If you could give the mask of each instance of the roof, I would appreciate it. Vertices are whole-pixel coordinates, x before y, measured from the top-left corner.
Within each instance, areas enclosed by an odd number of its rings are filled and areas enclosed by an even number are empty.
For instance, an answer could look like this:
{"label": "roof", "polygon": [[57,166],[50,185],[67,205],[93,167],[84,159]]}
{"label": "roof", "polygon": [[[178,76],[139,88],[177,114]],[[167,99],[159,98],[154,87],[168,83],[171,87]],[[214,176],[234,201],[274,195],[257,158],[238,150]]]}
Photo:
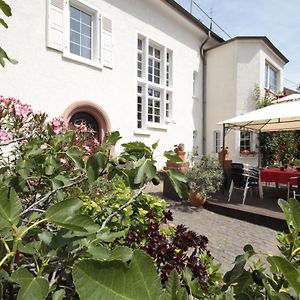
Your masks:
{"label": "roof", "polygon": [[237,36],[237,37],[230,39],[226,41],[221,44],[214,46],[208,49],[205,50],[208,51],[209,51],[216,48],[235,41],[250,40],[259,40],[266,44],[279,58],[283,60],[284,63],[288,63],[289,61],[274,45],[266,36]]}
{"label": "roof", "polygon": [[263,108],[255,110],[245,114],[224,121],[217,123],[220,125],[224,125],[228,128],[252,131],[258,132],[279,131],[296,130],[300,129],[300,94],[294,94],[279,99],[273,104]]}
{"label": "roof", "polygon": [[[181,15],[198,27],[198,28],[202,30],[208,34],[209,32],[209,28],[205,26],[202,22],[191,14],[175,1],[173,0],[161,0],[164,2],[171,6],[171,7]],[[212,32],[211,33],[211,37],[215,39],[216,41],[220,42],[224,42],[224,39],[217,35],[216,33]]]}

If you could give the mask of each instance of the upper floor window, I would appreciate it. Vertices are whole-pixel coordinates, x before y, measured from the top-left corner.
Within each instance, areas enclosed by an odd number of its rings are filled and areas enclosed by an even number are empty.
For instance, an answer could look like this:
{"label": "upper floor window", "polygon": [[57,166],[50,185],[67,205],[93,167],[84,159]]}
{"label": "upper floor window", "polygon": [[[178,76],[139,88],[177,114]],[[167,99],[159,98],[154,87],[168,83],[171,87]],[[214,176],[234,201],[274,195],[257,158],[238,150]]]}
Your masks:
{"label": "upper floor window", "polygon": [[77,55],[84,57],[91,60],[92,40],[92,16],[74,7],[70,6],[70,52]]}
{"label": "upper floor window", "polygon": [[137,73],[138,81],[137,85],[138,89],[137,94],[137,128],[142,129],[149,127],[162,128],[172,117],[172,111],[173,105],[172,100],[173,96],[173,92],[170,87],[172,82],[172,64],[173,54],[171,50],[141,35],[138,35],[137,42]]}
{"label": "upper floor window", "polygon": [[105,66],[112,67],[112,20],[102,15],[99,9],[84,1],[78,0],[47,0],[48,4],[47,7],[48,11],[47,16],[47,46],[62,52],[64,57],[90,65],[97,67]]}
{"label": "upper floor window", "polygon": [[279,91],[278,90],[278,75],[279,71],[270,64],[266,62],[265,67],[265,87],[275,92]]}
{"label": "upper floor window", "polygon": [[149,44],[148,57],[148,80],[155,83],[160,84],[161,80],[161,50],[157,47],[150,45]]}

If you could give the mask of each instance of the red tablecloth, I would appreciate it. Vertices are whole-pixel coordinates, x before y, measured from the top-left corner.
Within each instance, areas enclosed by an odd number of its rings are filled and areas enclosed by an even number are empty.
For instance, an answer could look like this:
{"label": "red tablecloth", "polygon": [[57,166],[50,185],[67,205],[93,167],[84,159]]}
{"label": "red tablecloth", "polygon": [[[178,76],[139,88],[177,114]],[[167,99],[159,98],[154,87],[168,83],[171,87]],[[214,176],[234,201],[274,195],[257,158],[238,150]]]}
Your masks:
{"label": "red tablecloth", "polygon": [[291,171],[288,171],[285,169],[281,171],[280,168],[269,168],[271,169],[266,169],[260,170],[260,180],[263,182],[273,182],[277,183],[288,184],[289,182],[293,185],[297,185],[297,180],[295,179],[289,180],[290,177],[295,177],[300,176],[300,172],[296,171],[295,172]]}

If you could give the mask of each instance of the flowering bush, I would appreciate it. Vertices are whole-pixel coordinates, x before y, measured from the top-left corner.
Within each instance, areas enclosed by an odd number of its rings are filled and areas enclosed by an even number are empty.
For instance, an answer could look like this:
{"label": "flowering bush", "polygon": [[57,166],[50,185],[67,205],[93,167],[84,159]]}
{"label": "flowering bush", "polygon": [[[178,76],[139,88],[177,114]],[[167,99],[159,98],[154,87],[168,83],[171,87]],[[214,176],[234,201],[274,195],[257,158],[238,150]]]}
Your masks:
{"label": "flowering bush", "polygon": [[[118,157],[111,157],[110,149],[121,138],[118,132],[112,132],[102,144],[96,140],[93,133],[84,124],[70,126],[57,118],[48,121],[46,114],[33,112],[31,107],[14,98],[6,98],[0,97],[0,126],[1,130],[0,153],[0,269],[0,298],[7,299],[79,299],[90,299],[90,292],[94,291],[94,297],[109,299],[113,297],[136,299],[144,299],[144,295],[151,295],[150,299],[170,299],[171,295],[179,293],[183,299],[187,299],[187,293],[194,293],[190,287],[199,281],[188,270],[184,272],[190,280],[187,289],[177,284],[180,279],[176,268],[162,284],[153,261],[146,253],[139,249],[131,249],[125,246],[125,235],[129,227],[134,228],[140,232],[149,229],[144,216],[152,211],[156,212],[155,222],[160,223],[163,216],[164,203],[142,194],[146,184],[156,179],[157,175],[153,153],[158,144],[153,144],[151,148],[143,144],[130,144],[130,151],[140,155],[130,155],[125,146],[123,154]],[[183,199],[187,197],[186,179],[184,175],[169,169],[168,174],[175,189]],[[104,188],[118,178],[122,183],[119,192]],[[166,158],[176,161],[175,154],[172,150],[164,153]],[[138,284],[136,280],[137,276],[143,284],[132,291],[131,287]]]}

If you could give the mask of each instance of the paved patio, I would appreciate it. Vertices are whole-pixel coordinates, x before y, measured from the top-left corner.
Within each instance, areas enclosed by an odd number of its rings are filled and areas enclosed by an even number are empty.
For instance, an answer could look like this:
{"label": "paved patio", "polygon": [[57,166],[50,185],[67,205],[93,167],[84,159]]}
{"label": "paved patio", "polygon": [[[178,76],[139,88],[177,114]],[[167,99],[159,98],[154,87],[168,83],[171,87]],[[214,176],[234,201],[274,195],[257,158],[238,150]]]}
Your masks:
{"label": "paved patio", "polygon": [[[268,254],[278,254],[276,238],[276,231],[266,227],[253,224],[235,218],[229,217],[212,212],[204,208],[196,208],[188,206],[176,201],[166,199],[169,204],[174,216],[173,224],[184,224],[191,229],[200,234],[206,235],[209,240],[209,249],[217,261],[222,263],[221,271],[225,272],[231,269],[236,256],[243,253],[243,247],[247,244],[251,244],[257,252]],[[162,197],[162,183],[158,187],[149,187],[148,192]]]}

